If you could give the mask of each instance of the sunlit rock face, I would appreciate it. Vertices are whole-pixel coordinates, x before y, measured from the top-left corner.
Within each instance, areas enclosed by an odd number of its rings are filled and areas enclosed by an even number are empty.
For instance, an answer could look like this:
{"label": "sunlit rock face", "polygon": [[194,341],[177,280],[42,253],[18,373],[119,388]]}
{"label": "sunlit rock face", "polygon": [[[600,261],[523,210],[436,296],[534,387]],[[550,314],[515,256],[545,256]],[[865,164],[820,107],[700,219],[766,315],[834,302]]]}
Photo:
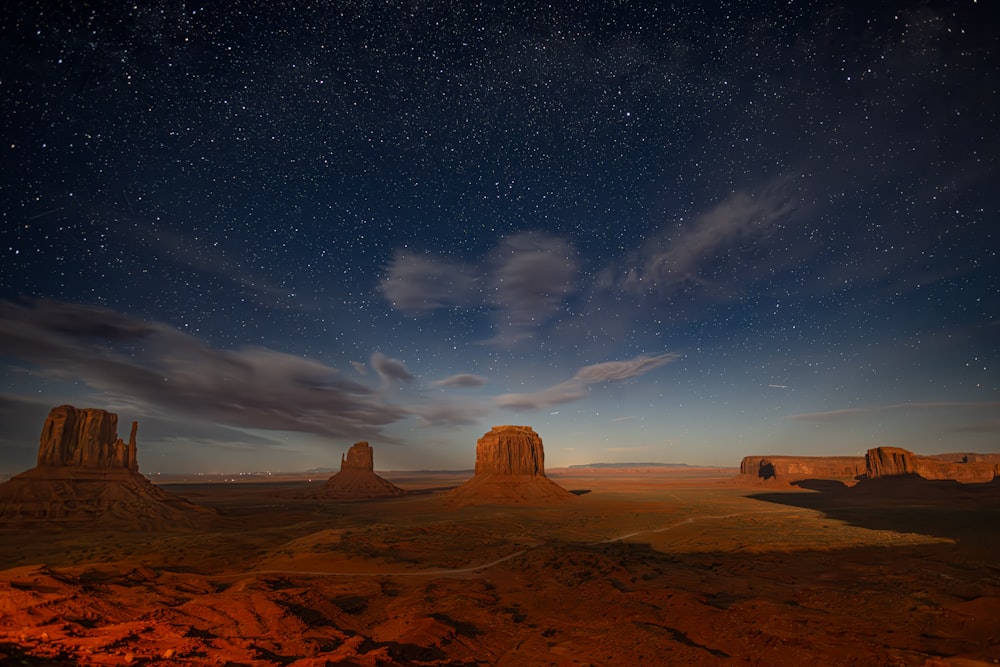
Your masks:
{"label": "sunlit rock face", "polygon": [[538,434],[528,426],[503,425],[494,427],[477,441],[475,477],[447,494],[446,499],[451,504],[457,505],[480,504],[532,504],[574,499],[575,496],[548,478],[544,470],[544,453],[542,441]]}
{"label": "sunlit rock face", "polygon": [[932,480],[953,480],[966,483],[989,482],[1000,476],[1000,455],[990,454],[959,453],[928,456],[920,456],[902,448],[894,447],[879,447],[868,450],[866,454],[866,476],[871,479],[910,475],[915,475]]}
{"label": "sunlit rock face", "polygon": [[368,442],[362,441],[354,444],[342,458],[340,472],[334,475],[328,480],[319,494],[322,497],[347,500],[399,496],[407,492],[374,473],[373,451]]}
{"label": "sunlit rock face", "polygon": [[504,425],[494,427],[477,441],[477,455],[475,469],[475,474],[520,475],[544,475],[544,454],[542,440],[534,430],[527,426]]}
{"label": "sunlit rock face", "polygon": [[8,521],[47,521],[68,522],[115,521],[153,530],[164,522],[185,521],[196,515],[204,515],[210,512],[156,486],[138,472],[136,435],[138,424],[133,422],[128,444],[117,436],[117,414],[94,408],[79,409],[64,404],[51,410],[42,428],[36,467],[15,476],[0,486],[0,519]]}

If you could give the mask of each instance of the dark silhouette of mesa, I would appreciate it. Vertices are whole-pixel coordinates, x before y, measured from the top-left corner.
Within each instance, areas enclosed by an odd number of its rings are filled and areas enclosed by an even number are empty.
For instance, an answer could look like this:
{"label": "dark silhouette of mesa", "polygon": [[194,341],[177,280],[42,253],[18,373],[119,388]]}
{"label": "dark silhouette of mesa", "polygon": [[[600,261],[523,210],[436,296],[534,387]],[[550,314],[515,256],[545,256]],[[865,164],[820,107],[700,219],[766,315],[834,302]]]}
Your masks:
{"label": "dark silhouette of mesa", "polygon": [[139,425],[133,421],[128,444],[117,436],[117,414],[94,408],[78,409],[67,404],[51,409],[42,429],[36,466],[11,478],[0,486],[0,521],[46,521],[69,522],[95,520],[117,520],[143,527],[154,527],[164,521],[178,521],[196,515],[211,512],[156,486],[138,471],[136,434]]}
{"label": "dark silhouette of mesa", "polygon": [[351,446],[346,454],[342,456],[340,471],[329,478],[317,495],[322,498],[341,499],[370,499],[405,495],[406,491],[386,480],[374,472],[373,451],[368,442],[360,441]]}

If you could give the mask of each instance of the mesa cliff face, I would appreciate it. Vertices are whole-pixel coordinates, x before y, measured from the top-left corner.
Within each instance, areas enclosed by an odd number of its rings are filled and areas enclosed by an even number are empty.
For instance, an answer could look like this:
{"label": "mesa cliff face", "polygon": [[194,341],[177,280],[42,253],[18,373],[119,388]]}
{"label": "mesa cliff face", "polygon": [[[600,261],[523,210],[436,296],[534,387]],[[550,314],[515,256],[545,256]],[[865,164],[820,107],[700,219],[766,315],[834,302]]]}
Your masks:
{"label": "mesa cliff face", "polygon": [[63,404],[51,410],[43,426],[39,443],[37,466],[15,476],[0,486],[0,519],[10,521],[43,521],[80,522],[96,520],[113,520],[153,527],[164,521],[174,522],[189,519],[193,514],[210,512],[156,486],[138,472],[136,439],[137,423],[133,421],[129,442],[125,444],[116,433],[118,415],[99,409],[79,409]]}
{"label": "mesa cliff face", "polygon": [[455,505],[482,504],[527,504],[569,500],[576,497],[548,478],[544,471],[544,453],[542,440],[534,430],[527,426],[504,425],[494,427],[477,441],[475,477],[446,494],[447,503]]}
{"label": "mesa cliff face", "polygon": [[822,479],[851,480],[865,473],[865,457],[859,457],[753,456],[746,456],[741,462],[740,469],[741,477],[756,481],[765,481],[772,480],[789,482],[807,479]]}
{"label": "mesa cliff face", "polygon": [[319,497],[348,500],[398,496],[408,493],[374,473],[373,458],[373,451],[368,442],[362,441],[354,444],[342,458],[340,472],[330,477],[319,493]]}
{"label": "mesa cliff face", "polygon": [[905,449],[896,447],[879,447],[868,450],[864,457],[747,456],[742,459],[740,469],[741,481],[790,483],[807,479],[824,479],[846,481],[904,476],[917,476],[930,480],[951,480],[968,483],[990,482],[1000,477],[1000,454],[953,453],[928,456],[917,455]]}
{"label": "mesa cliff face", "polygon": [[969,483],[991,482],[1000,476],[1000,455],[990,454],[949,454],[930,456],[917,455],[905,449],[896,447],[879,447],[868,450],[866,454],[866,474],[869,479],[875,479],[907,475],[914,475],[931,480],[951,480]]}
{"label": "mesa cliff face", "polygon": [[67,404],[51,409],[42,430],[37,461],[37,466],[75,467],[97,469],[120,469],[137,471],[136,440],[137,422],[133,422],[129,443],[124,443],[117,435],[117,415],[100,409],[77,409]]}
{"label": "mesa cliff face", "polygon": [[477,441],[477,451],[475,474],[520,475],[544,475],[544,453],[541,439],[533,429],[527,426],[517,426],[507,425],[494,427]]}

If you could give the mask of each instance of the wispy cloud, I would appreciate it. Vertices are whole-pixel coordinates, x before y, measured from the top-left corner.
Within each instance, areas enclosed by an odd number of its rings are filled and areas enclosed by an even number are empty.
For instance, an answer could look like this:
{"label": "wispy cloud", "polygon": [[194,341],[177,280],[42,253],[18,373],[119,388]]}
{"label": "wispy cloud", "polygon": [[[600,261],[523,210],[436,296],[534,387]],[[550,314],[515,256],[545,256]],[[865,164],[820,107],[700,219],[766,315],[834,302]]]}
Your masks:
{"label": "wispy cloud", "polygon": [[611,271],[613,275],[623,275],[617,287],[633,293],[651,293],[666,297],[688,284],[704,285],[712,280],[702,272],[706,265],[726,260],[727,253],[751,248],[760,253],[760,241],[777,234],[802,208],[793,195],[791,185],[794,179],[787,176],[773,180],[758,193],[734,192],[710,209],[688,222],[680,222],[665,228],[652,238],[627,264],[625,271]]}
{"label": "wispy cloud", "polygon": [[433,382],[433,386],[448,386],[470,388],[482,386],[486,384],[488,380],[483,376],[472,374],[458,374]]}
{"label": "wispy cloud", "polygon": [[[286,430],[345,437],[379,438],[382,427],[406,417],[407,409],[388,402],[368,386],[344,378],[338,370],[318,362],[259,347],[224,350],[216,349],[191,336],[161,323],[140,321],[106,308],[42,300],[25,306],[4,301],[0,303],[0,346],[6,355],[32,363],[46,373],[77,380],[112,397],[123,396],[154,413],[172,412],[190,418],[245,428]],[[401,377],[409,373],[386,357],[376,365],[383,377]]]}
{"label": "wispy cloud", "polygon": [[496,267],[493,274],[494,296],[493,302],[498,309],[496,316],[496,336],[492,342],[512,343],[532,336],[535,329],[555,315],[565,297],[573,292],[578,265],[573,249],[565,239],[537,232],[524,232],[506,238],[497,251]]}
{"label": "wispy cloud", "polygon": [[842,409],[829,411],[788,415],[784,419],[796,421],[819,422],[839,421],[869,414],[893,411],[951,409],[969,410],[1000,409],[1000,401],[967,402],[941,401],[939,402],[913,402],[884,405]]}
{"label": "wispy cloud", "polygon": [[407,370],[404,364],[401,360],[389,357],[378,351],[372,354],[370,362],[372,367],[383,381],[389,383],[395,381],[408,383],[414,381],[415,377]]}
{"label": "wispy cloud", "polygon": [[491,406],[482,402],[473,402],[469,401],[455,402],[435,402],[430,404],[410,407],[408,412],[417,416],[422,424],[428,426],[456,426],[476,424],[491,411]]}
{"label": "wispy cloud", "polygon": [[379,283],[379,290],[394,308],[408,315],[415,315],[440,308],[457,307],[466,307],[480,300],[477,294],[476,276],[471,266],[451,261],[439,254],[418,254],[400,249],[389,264],[387,275]]}
{"label": "wispy cloud", "polygon": [[660,355],[650,356],[642,355],[628,361],[606,362],[583,367],[571,378],[565,381],[538,391],[526,393],[510,393],[497,396],[494,400],[501,407],[519,409],[537,409],[570,402],[583,398],[591,386],[603,383],[620,381],[639,376],[678,359],[680,355],[676,353],[665,353]]}
{"label": "wispy cloud", "polygon": [[255,302],[267,307],[279,310],[307,310],[294,289],[273,285],[261,275],[255,275],[245,269],[242,262],[235,260],[207,239],[180,234],[161,224],[145,223],[137,219],[132,224],[121,226],[122,231],[146,246],[159,258],[164,258],[202,274],[221,277],[240,287]]}
{"label": "wispy cloud", "polygon": [[972,423],[953,429],[953,432],[962,433],[1000,433],[1000,419],[993,418]]}
{"label": "wispy cloud", "polygon": [[559,312],[563,300],[575,290],[578,262],[573,248],[565,239],[540,232],[522,232],[506,237],[490,255],[475,265],[455,262],[440,254],[418,254],[405,250],[397,251],[378,289],[396,310],[412,316],[443,308],[487,307],[493,310],[494,336],[486,342],[503,345],[510,344],[532,337],[537,329],[549,321]]}

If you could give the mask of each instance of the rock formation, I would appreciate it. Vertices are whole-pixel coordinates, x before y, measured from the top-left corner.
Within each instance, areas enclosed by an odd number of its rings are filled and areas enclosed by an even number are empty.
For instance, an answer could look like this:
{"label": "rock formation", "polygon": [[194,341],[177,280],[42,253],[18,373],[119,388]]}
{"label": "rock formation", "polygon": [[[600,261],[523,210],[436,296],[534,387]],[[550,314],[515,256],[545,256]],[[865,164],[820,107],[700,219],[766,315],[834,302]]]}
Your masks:
{"label": "rock formation", "polygon": [[346,454],[342,456],[340,472],[330,477],[318,495],[325,498],[348,499],[362,499],[405,495],[407,492],[374,473],[373,451],[368,442],[362,441],[352,445]]}
{"label": "rock formation", "polygon": [[748,456],[743,458],[740,467],[740,474],[743,479],[753,481],[764,481],[791,482],[807,479],[853,480],[857,477],[865,474],[866,469],[865,458],[860,456],[852,457],[846,456],[834,457],[786,456]]}
{"label": "rock formation", "polygon": [[475,468],[475,475],[495,474],[508,476],[513,475],[544,476],[544,453],[541,438],[528,426],[494,426],[491,431],[482,436],[477,442],[477,454]]}
{"label": "rock formation", "polygon": [[67,404],[52,409],[44,425],[41,436],[37,462],[37,466],[76,467],[91,469],[124,469],[137,472],[136,442],[137,422],[133,422],[129,441],[127,445],[117,436],[117,415],[100,409],[77,409]]}
{"label": "rock formation", "polygon": [[908,475],[915,475],[931,480],[952,480],[960,482],[989,482],[1000,477],[1000,454],[957,453],[921,456],[899,447],[879,447],[868,450],[864,457],[747,456],[743,458],[740,468],[740,481],[789,483],[809,479],[823,479],[850,482],[861,478],[872,479]]}
{"label": "rock formation", "polygon": [[117,415],[100,409],[77,409],[67,404],[51,409],[42,429],[36,467],[15,476],[0,486],[0,520],[17,521],[78,521],[115,519],[142,524],[164,520],[171,521],[189,518],[192,512],[209,512],[154,485],[138,471],[136,438],[137,422],[133,422],[128,444],[117,436]]}
{"label": "rock formation", "polygon": [[875,479],[907,475],[914,475],[931,480],[951,480],[968,483],[989,482],[1000,477],[1000,455],[962,453],[921,456],[904,449],[896,447],[879,447],[868,450],[865,457],[867,479]]}
{"label": "rock formation", "polygon": [[541,438],[528,426],[496,426],[477,441],[477,454],[474,478],[446,494],[450,504],[515,504],[538,503],[573,499],[574,495],[546,477],[544,469],[544,452]]}

